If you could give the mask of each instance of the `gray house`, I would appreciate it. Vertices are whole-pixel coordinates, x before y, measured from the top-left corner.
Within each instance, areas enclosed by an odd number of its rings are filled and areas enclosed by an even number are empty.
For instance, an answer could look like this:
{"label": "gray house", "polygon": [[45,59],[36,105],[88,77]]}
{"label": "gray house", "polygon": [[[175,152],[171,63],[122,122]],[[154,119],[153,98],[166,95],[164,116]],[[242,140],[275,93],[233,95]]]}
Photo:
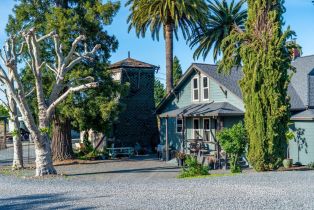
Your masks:
{"label": "gray house", "polygon": [[[216,132],[226,127],[229,127],[243,119],[245,110],[239,85],[239,81],[243,75],[241,68],[233,68],[230,75],[226,76],[217,72],[217,65],[193,63],[188,69],[178,84],[171,93],[167,95],[157,108],[157,113],[160,120],[160,140],[161,144],[167,144],[173,150],[182,150],[186,151],[192,147],[195,142],[201,141],[203,146],[202,151],[214,152],[219,154],[220,147],[216,142]],[[296,162],[307,164],[314,161],[314,56],[306,56],[295,59],[292,64],[297,70],[293,77],[290,85],[288,89],[288,94],[291,98],[291,128],[296,134],[296,138],[290,142],[289,150],[291,158]]]}

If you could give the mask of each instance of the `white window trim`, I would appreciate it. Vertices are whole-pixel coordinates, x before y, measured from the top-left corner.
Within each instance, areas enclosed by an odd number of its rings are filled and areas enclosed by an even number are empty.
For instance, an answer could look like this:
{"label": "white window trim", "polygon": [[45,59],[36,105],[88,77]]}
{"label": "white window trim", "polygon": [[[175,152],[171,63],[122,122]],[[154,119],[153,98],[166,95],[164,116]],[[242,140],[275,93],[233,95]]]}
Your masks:
{"label": "white window trim", "polygon": [[[183,118],[177,117],[176,120],[176,125],[175,130],[176,128],[176,133],[177,133],[181,134],[183,130],[183,125],[184,121],[183,123]],[[179,118],[182,122],[181,127],[182,131],[180,132],[178,132],[178,122],[177,124],[178,120]]]}
{"label": "white window trim", "polygon": [[[210,99],[210,90],[209,86],[210,86],[209,82],[210,82],[208,77],[206,76],[202,76],[202,100],[205,101],[209,101]],[[205,91],[204,82],[204,78],[207,78],[207,85],[209,85],[205,88],[208,89],[208,97],[206,100],[204,97],[204,89]]]}
{"label": "white window trim", "polygon": [[[209,141],[211,142],[213,137],[211,131],[211,118],[203,118],[203,131],[210,131],[210,137]],[[209,120],[209,129],[205,129],[205,120]]]}
{"label": "white window trim", "polygon": [[[199,102],[200,100],[200,93],[199,90],[200,92],[199,88],[200,84],[199,86],[200,82],[199,84],[200,80],[199,82],[199,77],[197,76],[195,77],[193,77],[192,82],[192,86],[191,84],[192,88],[192,101],[195,102]],[[194,96],[194,90],[198,90],[198,99],[195,99]],[[197,81],[197,88],[194,88],[194,79],[198,80]]]}
{"label": "white window trim", "polygon": [[201,123],[200,118],[193,118],[192,124],[193,122],[192,136],[193,139],[196,139],[195,132],[196,128],[195,130],[194,125],[194,120],[198,120],[198,127],[200,128],[197,129],[199,132],[200,134],[201,130],[201,127],[200,129]]}

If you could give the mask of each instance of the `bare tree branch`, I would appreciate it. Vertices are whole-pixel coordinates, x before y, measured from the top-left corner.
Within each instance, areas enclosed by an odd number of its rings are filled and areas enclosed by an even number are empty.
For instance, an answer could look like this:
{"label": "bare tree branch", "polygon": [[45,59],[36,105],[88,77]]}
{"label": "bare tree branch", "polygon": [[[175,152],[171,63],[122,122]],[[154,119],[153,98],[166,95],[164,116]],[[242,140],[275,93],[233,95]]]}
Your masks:
{"label": "bare tree branch", "polygon": [[52,103],[50,105],[47,110],[47,116],[50,117],[52,113],[58,104],[62,102],[66,97],[72,93],[81,91],[86,89],[93,88],[97,87],[99,84],[98,82],[93,82],[89,83],[81,85],[75,87],[71,87],[59,97]]}
{"label": "bare tree branch", "polygon": [[34,87],[25,95],[25,99],[26,98],[32,95],[32,94],[35,90],[35,87]]}
{"label": "bare tree branch", "polygon": [[[56,33],[56,31],[53,31],[43,36],[38,39],[36,39],[36,42],[40,42],[55,35]],[[34,32],[34,29],[33,30]]]}

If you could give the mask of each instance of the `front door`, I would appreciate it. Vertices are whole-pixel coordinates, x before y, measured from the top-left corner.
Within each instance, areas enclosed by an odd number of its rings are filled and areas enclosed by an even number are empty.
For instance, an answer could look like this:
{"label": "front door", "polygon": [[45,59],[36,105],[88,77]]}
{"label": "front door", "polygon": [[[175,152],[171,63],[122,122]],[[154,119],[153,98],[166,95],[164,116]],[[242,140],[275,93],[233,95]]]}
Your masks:
{"label": "front door", "polygon": [[193,121],[193,138],[196,139],[201,139],[200,130],[200,119],[198,118],[194,118]]}

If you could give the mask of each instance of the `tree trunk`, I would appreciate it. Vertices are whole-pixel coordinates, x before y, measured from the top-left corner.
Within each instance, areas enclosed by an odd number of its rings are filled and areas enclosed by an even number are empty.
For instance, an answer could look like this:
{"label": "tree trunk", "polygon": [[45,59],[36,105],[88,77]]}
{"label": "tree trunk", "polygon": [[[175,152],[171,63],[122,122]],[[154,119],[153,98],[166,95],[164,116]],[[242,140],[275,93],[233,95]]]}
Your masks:
{"label": "tree trunk", "polygon": [[24,168],[23,157],[23,151],[21,137],[21,133],[20,133],[18,117],[16,115],[13,120],[14,128],[15,134],[14,132],[13,141],[13,158],[12,169],[15,170]]}
{"label": "tree trunk", "polygon": [[20,129],[20,125],[19,121],[18,116],[17,106],[11,95],[12,94],[9,94],[8,99],[8,101],[10,109],[10,120],[12,120],[14,133],[13,138],[13,158],[12,169],[15,170],[24,168],[23,157],[23,149],[22,145]]}
{"label": "tree trunk", "polygon": [[[36,165],[36,176],[42,176],[52,174],[57,174],[57,173],[53,165],[51,153],[51,150],[49,138],[48,134],[43,133],[39,136],[34,136],[35,142]],[[39,137],[40,139],[37,138]]]}
{"label": "tree trunk", "polygon": [[61,160],[73,159],[73,152],[71,134],[71,123],[69,119],[67,119],[63,121],[57,116],[55,116],[53,120],[53,124],[52,143],[52,150],[53,160],[58,160],[63,161]]}
{"label": "tree trunk", "polygon": [[165,26],[165,32],[166,50],[166,89],[167,93],[170,93],[173,87],[173,24],[171,23],[166,25]]}

